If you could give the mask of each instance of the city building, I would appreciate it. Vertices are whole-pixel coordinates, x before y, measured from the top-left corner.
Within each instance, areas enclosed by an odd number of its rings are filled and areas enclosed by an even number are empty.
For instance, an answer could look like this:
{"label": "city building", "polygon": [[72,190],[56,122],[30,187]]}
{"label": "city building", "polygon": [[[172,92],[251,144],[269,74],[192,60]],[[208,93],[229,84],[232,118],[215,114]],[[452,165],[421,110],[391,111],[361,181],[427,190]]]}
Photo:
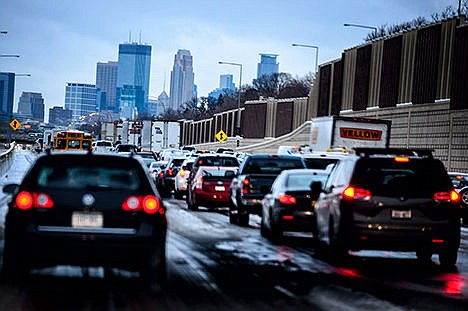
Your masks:
{"label": "city building", "polygon": [[72,111],[68,109],[64,109],[63,107],[55,106],[54,107],[49,109],[49,124],[57,125],[59,126],[63,126],[67,125],[72,118]]}
{"label": "city building", "polygon": [[220,75],[219,88],[217,88],[208,94],[208,98],[209,97],[217,101],[220,95],[224,95],[230,92],[234,92],[236,89],[235,85],[233,82],[233,75],[229,74],[222,74],[224,75]]}
{"label": "city building", "polygon": [[97,89],[94,84],[74,83],[67,83],[65,95],[65,109],[68,109],[72,111],[72,120],[77,121],[81,117],[97,111]]}
{"label": "city building", "polygon": [[15,79],[15,74],[7,72],[0,72],[0,121],[10,122],[13,114],[14,89]]}
{"label": "city building", "polygon": [[170,92],[170,109],[176,110],[194,97],[194,83],[193,60],[189,50],[178,50],[177,54],[175,55],[174,60],[173,70],[171,71]]}
{"label": "city building", "polygon": [[29,92],[22,92],[18,103],[17,116],[24,120],[26,119],[30,119],[39,121],[44,122],[44,109],[45,111],[44,99],[41,93]]}
{"label": "city building", "polygon": [[98,62],[96,69],[96,87],[100,90],[102,99],[102,104],[99,108],[100,111],[106,110],[110,110],[114,112],[118,112],[119,108],[116,104],[116,86],[117,82],[118,62],[113,61],[109,61],[106,63]]}
{"label": "city building", "polygon": [[264,54],[260,53],[261,59],[259,64],[258,62],[257,73],[257,79],[261,77],[263,75],[270,75],[275,73],[279,73],[279,63],[277,63],[277,54]]}
{"label": "city building", "polygon": [[151,58],[151,46],[135,43],[127,43],[123,44],[119,44],[119,51],[116,90],[116,103],[119,108],[121,119],[132,119],[141,114],[148,114],[148,108],[149,87]]}

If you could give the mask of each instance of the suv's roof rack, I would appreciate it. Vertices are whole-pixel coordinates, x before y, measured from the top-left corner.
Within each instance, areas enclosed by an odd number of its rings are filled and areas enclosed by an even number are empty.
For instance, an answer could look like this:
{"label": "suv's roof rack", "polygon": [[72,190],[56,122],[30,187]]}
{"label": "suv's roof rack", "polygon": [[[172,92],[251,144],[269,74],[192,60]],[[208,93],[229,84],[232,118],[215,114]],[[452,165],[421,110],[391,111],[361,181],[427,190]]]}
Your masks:
{"label": "suv's roof rack", "polygon": [[420,149],[398,148],[366,148],[354,148],[356,155],[366,157],[370,155],[395,155],[416,156],[428,158],[433,158],[433,151],[435,150],[429,149]]}

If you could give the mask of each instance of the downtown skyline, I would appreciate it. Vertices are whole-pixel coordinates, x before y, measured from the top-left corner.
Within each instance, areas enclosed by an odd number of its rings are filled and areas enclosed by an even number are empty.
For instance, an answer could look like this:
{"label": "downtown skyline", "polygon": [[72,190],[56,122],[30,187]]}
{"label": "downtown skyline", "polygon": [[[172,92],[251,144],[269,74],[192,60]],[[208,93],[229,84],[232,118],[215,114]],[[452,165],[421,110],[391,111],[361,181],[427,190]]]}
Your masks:
{"label": "downtown skyline", "polygon": [[[180,49],[190,50],[193,57],[193,69],[199,97],[206,96],[218,86],[220,74],[231,74],[238,81],[238,68],[218,65],[219,61],[243,63],[243,84],[250,84],[256,76],[261,53],[278,54],[279,71],[301,77],[315,70],[315,51],[311,49],[292,47],[292,43],[319,45],[318,63],[322,64],[340,57],[343,50],[364,43],[363,39],[369,31],[365,29],[343,27],[343,23],[355,23],[376,26],[407,21],[422,16],[429,19],[432,13],[439,12],[449,5],[456,6],[458,1],[441,0],[417,1],[344,1],[335,0],[326,2],[298,0],[293,2],[278,0],[266,3],[259,1],[242,1],[236,4],[225,1],[221,3],[205,0],[199,1],[195,4],[190,1],[169,2],[165,1],[140,1],[136,6],[134,1],[119,1],[117,6],[110,13],[109,6],[114,5],[113,1],[85,1],[78,3],[66,0],[33,2],[24,0],[6,0],[0,7],[0,28],[9,33],[0,36],[0,54],[19,54],[20,58],[4,58],[0,60],[0,72],[30,73],[31,77],[16,77],[14,106],[16,111],[20,92],[39,92],[43,94],[47,112],[52,106],[64,106],[65,88],[67,82],[95,83],[97,62],[118,61],[118,44],[135,41],[152,46],[149,95],[156,98],[163,90],[169,94],[169,83],[174,54]],[[84,11],[84,7],[93,9]]]}

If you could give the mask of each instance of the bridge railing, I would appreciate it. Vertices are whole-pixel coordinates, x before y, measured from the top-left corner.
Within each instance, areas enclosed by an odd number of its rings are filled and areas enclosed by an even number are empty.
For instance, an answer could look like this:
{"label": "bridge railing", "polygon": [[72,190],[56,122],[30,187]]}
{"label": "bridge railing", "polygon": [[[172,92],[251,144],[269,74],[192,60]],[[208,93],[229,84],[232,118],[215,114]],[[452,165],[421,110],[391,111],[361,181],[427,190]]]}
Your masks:
{"label": "bridge railing", "polygon": [[8,146],[5,150],[0,149],[0,177],[4,175],[9,169],[14,161],[14,153],[16,145],[16,143],[14,142]]}

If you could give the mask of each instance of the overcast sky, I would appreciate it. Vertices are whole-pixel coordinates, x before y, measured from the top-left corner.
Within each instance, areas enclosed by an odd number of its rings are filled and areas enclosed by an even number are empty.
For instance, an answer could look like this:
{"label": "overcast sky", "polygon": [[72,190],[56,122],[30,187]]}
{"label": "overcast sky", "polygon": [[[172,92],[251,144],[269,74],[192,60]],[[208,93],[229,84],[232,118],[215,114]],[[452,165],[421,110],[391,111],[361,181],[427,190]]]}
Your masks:
{"label": "overcast sky", "polygon": [[368,30],[354,27],[343,27],[344,22],[372,26],[400,23],[421,16],[429,19],[432,13],[441,11],[449,5],[458,7],[458,0],[224,0],[55,0],[2,0],[0,6],[0,31],[9,31],[6,35],[0,34],[0,54],[18,54],[19,58],[0,58],[0,72],[30,73],[32,77],[16,77],[14,112],[21,92],[41,92],[45,100],[46,110],[54,106],[64,106],[65,88],[67,82],[74,82],[95,84],[96,62],[118,61],[118,45],[129,41],[131,33],[131,41],[141,42],[152,46],[150,96],[158,96],[164,88],[169,95],[170,77],[174,56],[179,48],[191,50],[198,96],[205,96],[219,85],[219,74],[233,74],[236,87],[239,80],[239,67],[218,64],[218,60],[243,64],[242,84],[251,83],[256,76],[259,53],[269,53],[278,54],[279,70],[300,77],[315,69],[315,49],[292,47],[292,43],[306,44],[319,46],[319,64],[339,58],[343,50],[363,43]]}

